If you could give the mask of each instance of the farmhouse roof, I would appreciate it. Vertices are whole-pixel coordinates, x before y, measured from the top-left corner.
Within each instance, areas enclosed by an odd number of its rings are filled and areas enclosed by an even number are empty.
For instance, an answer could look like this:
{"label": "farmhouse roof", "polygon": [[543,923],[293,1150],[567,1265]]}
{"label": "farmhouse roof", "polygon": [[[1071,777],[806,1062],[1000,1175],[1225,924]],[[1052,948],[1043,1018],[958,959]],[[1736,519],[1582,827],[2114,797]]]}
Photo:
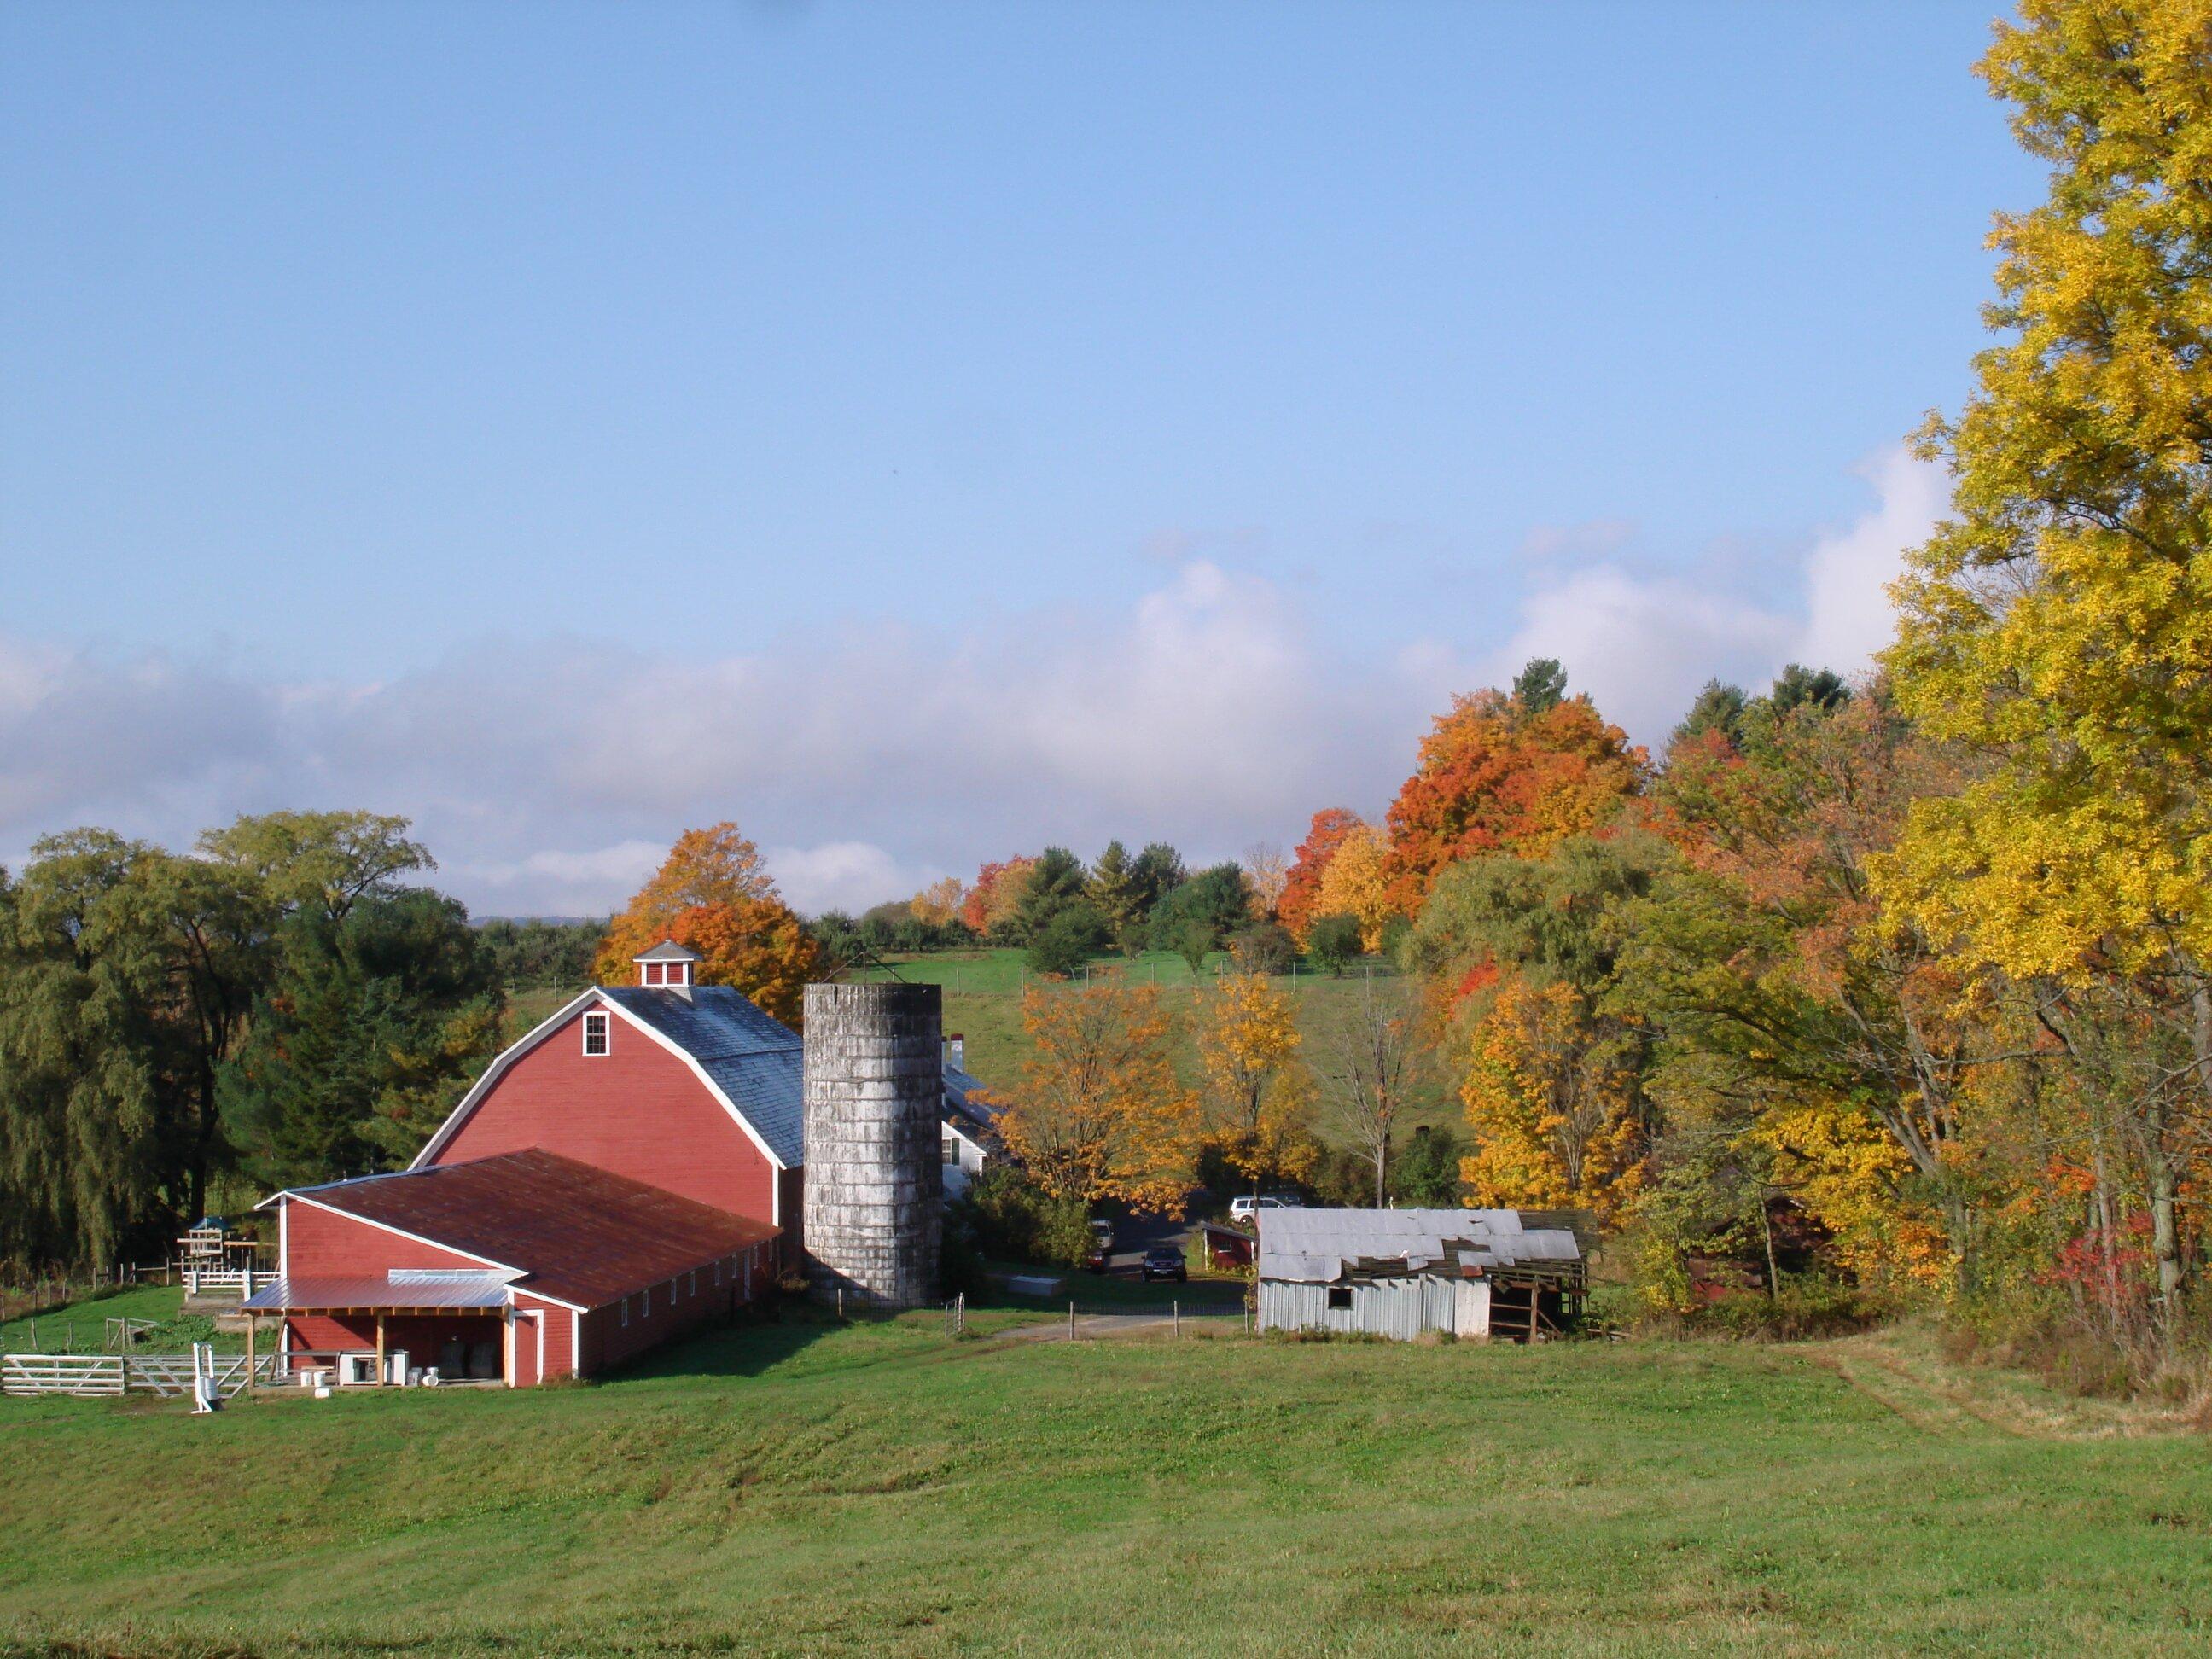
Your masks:
{"label": "farmhouse roof", "polygon": [[1344,1209],[1283,1207],[1259,1211],[1259,1274],[1262,1279],[1322,1283],[1339,1281],[1360,1262],[1387,1263],[1407,1272],[1433,1271],[1455,1276],[1464,1272],[1516,1267],[1523,1263],[1579,1261],[1582,1255],[1573,1231],[1565,1228],[1527,1228],[1521,1212],[1514,1210]]}
{"label": "farmhouse roof", "polygon": [[664,940],[633,958],[634,962],[681,962],[697,963],[704,959],[702,956],[672,939]]}
{"label": "farmhouse roof", "polygon": [[[647,1184],[536,1148],[464,1162],[301,1189],[284,1194],[345,1213],[521,1274],[514,1288],[588,1309],[599,1307],[670,1276],[777,1237],[777,1230]],[[411,1297],[417,1290],[392,1286],[387,1293]]]}

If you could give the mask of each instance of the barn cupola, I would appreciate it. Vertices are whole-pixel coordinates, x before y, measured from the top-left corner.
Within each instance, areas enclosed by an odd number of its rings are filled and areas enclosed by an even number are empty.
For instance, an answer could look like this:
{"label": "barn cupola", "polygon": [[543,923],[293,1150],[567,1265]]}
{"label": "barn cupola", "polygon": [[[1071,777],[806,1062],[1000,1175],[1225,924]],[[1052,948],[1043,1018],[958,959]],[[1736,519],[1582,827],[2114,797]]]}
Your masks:
{"label": "barn cupola", "polygon": [[638,968],[640,986],[666,989],[690,1000],[696,965],[702,958],[696,953],[671,940],[665,940],[634,959]]}

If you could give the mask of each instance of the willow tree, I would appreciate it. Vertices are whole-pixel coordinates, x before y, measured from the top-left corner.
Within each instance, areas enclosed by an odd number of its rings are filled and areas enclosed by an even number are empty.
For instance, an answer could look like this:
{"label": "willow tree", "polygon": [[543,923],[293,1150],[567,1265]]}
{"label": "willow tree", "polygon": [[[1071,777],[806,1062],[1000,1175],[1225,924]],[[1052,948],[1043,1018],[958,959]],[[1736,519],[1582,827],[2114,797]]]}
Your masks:
{"label": "willow tree", "polygon": [[[1993,764],[1954,799],[1919,802],[1883,886],[1909,919],[2042,995],[2059,1036],[2099,986],[2122,982],[2164,1005],[2191,1060],[2193,1114],[2212,1102],[2212,15],[2202,0],[2024,0],[2019,25],[2001,27],[1981,69],[2023,146],[2051,166],[2047,199],[1996,224],[1998,298],[1987,314],[2002,339],[1976,359],[1977,388],[1955,420],[1932,419],[1921,446],[1955,475],[1955,512],[1913,556],[1898,586],[1901,633],[1887,658],[1899,700],[1927,733],[1972,746]],[[2185,1272],[2175,1199],[2194,1126],[2173,1121],[2173,1097],[2154,1091],[2138,1126],[2164,1303],[2177,1306]]]}

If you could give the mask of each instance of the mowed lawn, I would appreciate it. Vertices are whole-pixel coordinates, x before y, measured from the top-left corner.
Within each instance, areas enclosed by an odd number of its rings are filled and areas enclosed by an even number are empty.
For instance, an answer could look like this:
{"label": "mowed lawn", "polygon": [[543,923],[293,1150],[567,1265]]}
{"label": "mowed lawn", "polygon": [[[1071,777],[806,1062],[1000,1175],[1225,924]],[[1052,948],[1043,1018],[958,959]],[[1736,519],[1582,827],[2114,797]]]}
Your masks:
{"label": "mowed lawn", "polygon": [[949,1342],[928,1316],[882,1328],[769,1325],[707,1338],[614,1382],[541,1390],[267,1399],[196,1420],[173,1406],[5,1401],[0,1417],[0,1651],[149,1654],[789,1652],[1741,1654],[2202,1652],[2212,1627],[2212,1466],[2206,1443],[1988,1374],[1963,1376],[1897,1338],[1784,1349],[1665,1344],[1409,1346],[1206,1340],[1073,1343],[1000,1334]]}

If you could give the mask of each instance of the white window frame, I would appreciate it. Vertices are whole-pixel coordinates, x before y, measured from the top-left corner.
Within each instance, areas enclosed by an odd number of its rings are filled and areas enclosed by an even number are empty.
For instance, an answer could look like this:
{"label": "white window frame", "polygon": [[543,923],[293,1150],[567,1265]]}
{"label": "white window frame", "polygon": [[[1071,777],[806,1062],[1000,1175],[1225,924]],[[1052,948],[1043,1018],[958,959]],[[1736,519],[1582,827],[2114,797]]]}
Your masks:
{"label": "white window frame", "polygon": [[[580,1024],[580,1051],[585,1058],[607,1058],[611,1053],[611,1014],[605,1009],[588,1010],[582,1015]],[[595,1052],[592,1045],[595,1021],[602,1046]]]}

